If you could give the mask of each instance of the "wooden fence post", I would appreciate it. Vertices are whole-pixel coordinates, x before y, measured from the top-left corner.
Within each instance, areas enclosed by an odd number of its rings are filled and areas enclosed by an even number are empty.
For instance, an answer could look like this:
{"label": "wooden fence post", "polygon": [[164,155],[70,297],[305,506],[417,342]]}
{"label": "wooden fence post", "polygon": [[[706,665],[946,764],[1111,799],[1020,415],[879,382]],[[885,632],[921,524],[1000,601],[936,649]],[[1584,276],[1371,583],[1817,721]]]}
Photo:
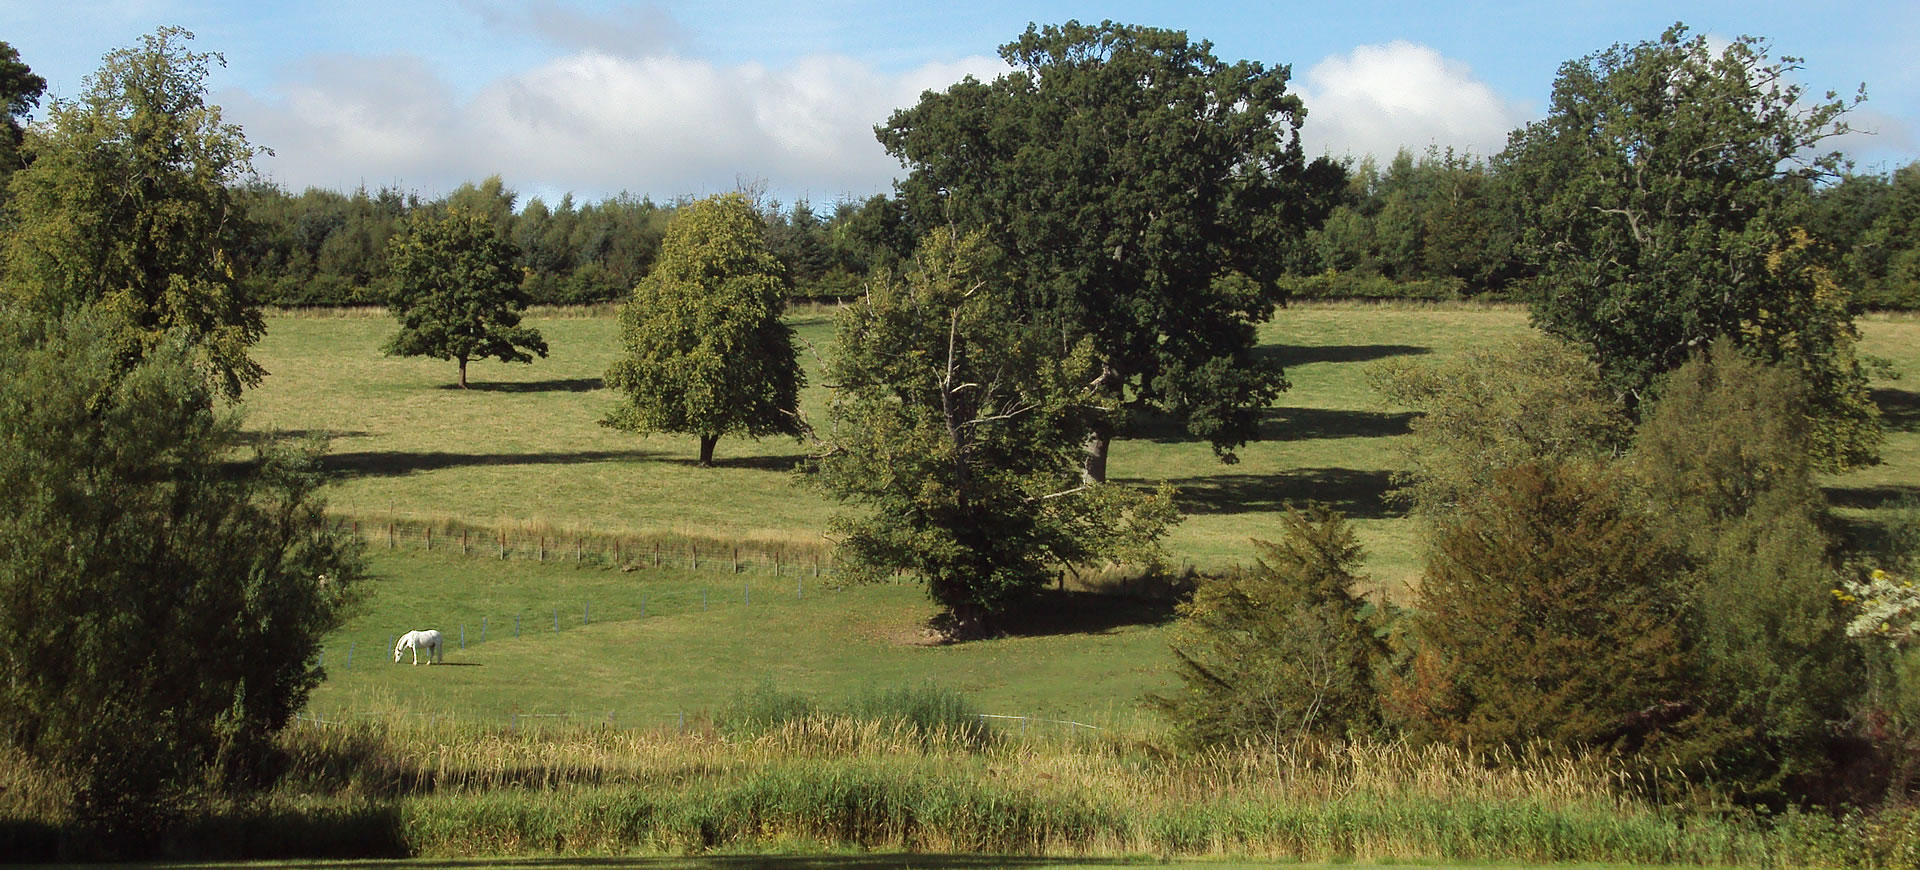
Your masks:
{"label": "wooden fence post", "polygon": [[732,573],[739,574],[739,560],[738,547],[734,546],[732,549]]}
{"label": "wooden fence post", "polygon": [[426,550],[430,552],[433,547],[433,533],[432,528],[430,525],[425,528],[425,542]]}
{"label": "wooden fence post", "polygon": [[387,528],[388,534],[388,542],[390,550],[395,548],[395,532],[394,523],[390,521]]}
{"label": "wooden fence post", "polygon": [[461,533],[462,549],[462,555],[469,555],[470,553],[468,537],[468,530],[463,528]]}

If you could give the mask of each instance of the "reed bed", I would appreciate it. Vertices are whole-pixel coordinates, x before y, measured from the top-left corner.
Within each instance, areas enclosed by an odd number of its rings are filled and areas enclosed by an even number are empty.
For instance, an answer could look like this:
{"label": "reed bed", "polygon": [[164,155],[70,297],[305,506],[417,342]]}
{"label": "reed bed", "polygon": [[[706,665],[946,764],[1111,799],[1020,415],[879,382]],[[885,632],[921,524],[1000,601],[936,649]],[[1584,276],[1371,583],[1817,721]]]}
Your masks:
{"label": "reed bed", "polygon": [[1149,732],[1023,738],[1003,733],[988,742],[948,729],[925,730],[904,722],[810,713],[751,737],[729,738],[705,721],[683,731],[577,728],[514,732],[462,724],[303,726],[286,735],[291,771],[280,792],[356,820],[353,808],[389,806],[394,834],[406,854],[445,857],[564,854],[679,854],[726,850],[856,850],[1078,856],[1242,857],[1301,860],[1444,860],[1796,866],[1883,865],[1845,842],[1847,820],[1805,815],[1782,825],[1744,814],[1705,814],[1651,804],[1621,787],[1627,774],[1604,758],[1542,751],[1478,753],[1400,743],[1253,744],[1196,755],[1173,753]]}
{"label": "reed bed", "polygon": [[[578,726],[515,731],[432,718],[385,723],[299,724],[282,736],[287,772],[273,793],[210,806],[168,841],[169,854],[202,858],[431,857],[445,858],[847,851],[990,854],[1065,857],[1245,858],[1312,861],[1470,861],[1802,867],[1907,867],[1920,860],[1920,812],[1764,815],[1704,812],[1652,804],[1621,788],[1624,772],[1604,758],[1542,751],[1478,753],[1392,742],[1251,744],[1190,756],[1171,751],[1152,730],[1124,729],[1077,737],[998,734],[984,742],[967,730],[922,727],[907,720],[812,713],[747,737],[730,737],[704,720],[685,729],[629,730]],[[12,765],[0,780],[0,842],[11,854],[53,856],[61,822],[48,798],[57,785]]]}

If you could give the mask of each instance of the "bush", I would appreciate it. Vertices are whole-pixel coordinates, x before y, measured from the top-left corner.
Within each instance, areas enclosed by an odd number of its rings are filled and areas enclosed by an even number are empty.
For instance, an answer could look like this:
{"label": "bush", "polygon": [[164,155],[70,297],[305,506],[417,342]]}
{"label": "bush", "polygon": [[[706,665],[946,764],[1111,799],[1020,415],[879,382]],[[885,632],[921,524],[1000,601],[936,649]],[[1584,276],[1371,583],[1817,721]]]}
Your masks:
{"label": "bush", "polygon": [[339,623],[361,570],[356,540],[325,522],[309,456],[273,446],[246,458],[236,418],[217,412],[199,354],[175,336],[131,365],[104,339],[112,324],[90,315],[50,323],[0,310],[0,452],[0,485],[10,508],[0,515],[0,738],[74,782],[74,817],[107,835],[151,835],[201,782],[235,791],[262,784],[273,775],[271,735],[286,725],[324,675],[315,663],[320,638]]}
{"label": "bush", "polygon": [[1528,463],[1494,474],[1491,486],[1439,527],[1410,619],[1415,650],[1406,670],[1391,681],[1389,705],[1413,735],[1460,745],[1524,745],[1537,740],[1569,747],[1640,749],[1693,716],[1680,595],[1675,582],[1684,569],[1683,559],[1632,507],[1612,474],[1601,465]]}
{"label": "bush", "polygon": [[1455,301],[1465,296],[1465,281],[1449,277],[1420,280],[1397,280],[1374,274],[1328,270],[1311,276],[1281,278],[1278,284],[1285,298],[1296,300]]}
{"label": "bush", "polygon": [[714,725],[721,733],[733,738],[751,738],[776,730],[788,723],[805,719],[815,711],[812,701],[804,695],[780,691],[769,678],[750,688],[736,691],[715,715]]}
{"label": "bush", "polygon": [[1176,670],[1184,684],[1180,693],[1149,699],[1170,719],[1181,741],[1193,747],[1305,734],[1336,737],[1377,732],[1382,720],[1373,674],[1387,654],[1372,606],[1356,590],[1362,553],[1352,529],[1338,513],[1316,506],[1305,511],[1289,510],[1281,519],[1284,534],[1277,543],[1254,541],[1259,557],[1251,567],[1236,567],[1223,575],[1202,579],[1190,599],[1178,607],[1183,618],[1172,643]]}
{"label": "bush", "polygon": [[1794,370],[1754,361],[1724,338],[1670,374],[1636,439],[1632,465],[1659,523],[1684,546],[1693,567],[1684,594],[1691,614],[1695,665],[1700,681],[1698,704],[1712,721],[1684,745],[1675,746],[1676,761],[1712,771],[1712,778],[1743,798],[1775,803],[1807,797],[1826,803],[1837,796],[1826,791],[1837,753],[1833,724],[1845,719],[1864,664],[1844,633],[1846,615],[1832,591],[1838,580],[1822,525],[1827,505],[1813,478],[1816,424],[1808,416],[1808,387]]}

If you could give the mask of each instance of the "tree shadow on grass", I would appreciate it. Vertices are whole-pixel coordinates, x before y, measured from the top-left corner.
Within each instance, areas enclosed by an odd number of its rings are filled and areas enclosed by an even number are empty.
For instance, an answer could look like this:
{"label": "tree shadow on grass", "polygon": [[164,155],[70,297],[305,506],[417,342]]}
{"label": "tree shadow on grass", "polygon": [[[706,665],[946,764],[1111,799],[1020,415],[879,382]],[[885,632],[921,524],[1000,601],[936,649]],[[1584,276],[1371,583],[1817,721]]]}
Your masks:
{"label": "tree shadow on grass", "polygon": [[637,450],[539,453],[506,453],[484,454],[431,451],[369,451],[336,453],[323,456],[320,463],[323,473],[347,477],[392,477],[456,467],[570,464],[643,461],[659,454],[653,452]]}
{"label": "tree shadow on grass", "polygon": [[[1318,439],[1386,437],[1406,434],[1415,414],[1404,412],[1378,412],[1354,410],[1294,407],[1274,407],[1263,411],[1259,426],[1261,438],[1271,441],[1298,441]],[[1203,440],[1187,431],[1185,424],[1166,415],[1150,412],[1137,412],[1127,430],[1127,437],[1148,440],[1158,443],[1198,443]]]}
{"label": "tree shadow on grass", "polygon": [[1044,589],[1035,593],[1033,597],[996,621],[995,627],[1009,636],[1034,637],[1076,634],[1108,634],[1122,627],[1165,624],[1173,620],[1175,601],[1171,598],[1151,598],[1128,595],[1105,594],[1075,590]]}
{"label": "tree shadow on grass", "polygon": [[367,437],[372,433],[361,430],[314,429],[290,429],[286,430],[268,430],[252,431],[243,433],[247,443],[256,445],[293,442],[315,439],[330,441],[338,439]]}
{"label": "tree shadow on grass", "polygon": [[1260,426],[1263,438],[1276,441],[1293,441],[1336,438],[1360,438],[1389,437],[1408,434],[1411,421],[1418,415],[1411,412],[1376,412],[1336,409],[1280,407],[1269,409]]}
{"label": "tree shadow on grass", "polygon": [[[716,456],[710,468],[717,469],[738,469],[789,472],[802,466],[808,458],[806,454],[784,454],[728,457],[723,455]],[[681,456],[662,461],[698,468],[697,456]]]}
{"label": "tree shadow on grass", "polygon": [[464,389],[456,383],[440,385],[437,389],[459,391],[520,393],[551,392],[588,392],[605,388],[604,379],[598,377],[516,382],[470,382]]}
{"label": "tree shadow on grass", "polygon": [[1316,363],[1343,363],[1366,362],[1393,357],[1429,354],[1433,351],[1429,347],[1395,344],[1376,344],[1372,345],[1339,345],[1317,346],[1291,345],[1264,345],[1255,349],[1256,356],[1265,360],[1276,362],[1286,368]]}
{"label": "tree shadow on grass", "polygon": [[1886,388],[1871,390],[1871,397],[1881,410],[1883,427],[1893,431],[1906,432],[1920,431],[1920,393],[1905,390]]}
{"label": "tree shadow on grass", "polygon": [[1901,484],[1886,484],[1888,485],[1823,487],[1823,491],[1830,505],[1840,508],[1874,510],[1895,507],[1906,501],[1920,503],[1920,486]]}
{"label": "tree shadow on grass", "polygon": [[[1351,518],[1378,519],[1401,516],[1386,497],[1391,485],[1390,471],[1328,467],[1295,469],[1271,474],[1226,473],[1169,480],[1180,490],[1175,503],[1184,513],[1204,515],[1278,512],[1289,505],[1302,506],[1310,502],[1319,502]],[[1145,480],[1130,482],[1146,484]]]}

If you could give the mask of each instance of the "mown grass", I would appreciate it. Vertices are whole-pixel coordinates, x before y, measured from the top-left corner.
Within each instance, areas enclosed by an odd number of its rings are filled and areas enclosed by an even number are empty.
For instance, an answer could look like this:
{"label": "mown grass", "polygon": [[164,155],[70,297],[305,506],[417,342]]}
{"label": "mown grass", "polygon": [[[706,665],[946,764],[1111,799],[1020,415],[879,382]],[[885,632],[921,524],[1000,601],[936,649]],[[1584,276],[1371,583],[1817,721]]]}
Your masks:
{"label": "mown grass", "polygon": [[[1172,617],[1170,602],[1054,591],[1006,637],[957,645],[934,644],[924,625],[934,610],[923,589],[911,584],[833,588],[813,578],[649,568],[626,572],[604,568],[462,556],[458,552],[374,549],[370,554],[375,575],[364,611],[326,641],[327,680],[315,694],[308,712],[331,721],[397,717],[536,726],[566,720],[651,728],[706,718],[740,690],[768,680],[782,690],[827,699],[850,698],[869,688],[936,684],[962,693],[984,713],[1106,724],[1137,719],[1142,694],[1167,688],[1165,622]],[[414,628],[437,628],[448,638],[444,666],[394,665],[390,651],[393,637]],[[1034,729],[1071,727],[1032,722]]]}
{"label": "mown grass", "polygon": [[[374,521],[390,517],[578,533],[669,534],[818,546],[832,506],[797,480],[808,445],[785,439],[722,439],[716,469],[697,469],[692,437],[663,435],[641,438],[596,425],[614,399],[600,381],[618,346],[612,307],[541,311],[528,322],[544,331],[554,354],[530,365],[477,362],[472,367],[473,390],[454,389],[452,362],[384,357],[378,349],[394,326],[381,312],[283,314],[272,317],[256,356],[273,374],[246,399],[251,428],[284,436],[317,435],[331,441],[327,464],[341,482],[329,493],[338,512]],[[1365,369],[1380,358],[1412,356],[1434,360],[1529,330],[1525,310],[1512,306],[1323,303],[1286,308],[1261,329],[1262,352],[1283,362],[1293,385],[1262,423],[1263,440],[1240,449],[1238,464],[1226,465],[1175,426],[1150,424],[1114,449],[1110,472],[1121,481],[1178,483],[1187,519],[1167,540],[1175,559],[1213,568],[1250,557],[1248,539],[1274,534],[1274,515],[1288,504],[1318,499],[1353,517],[1369,553],[1368,568],[1381,588],[1396,590],[1419,574],[1417,531],[1385,497],[1408,421],[1407,409],[1383,406],[1366,386]],[[1869,529],[1900,499],[1920,492],[1920,330],[1920,320],[1898,314],[1863,318],[1863,350],[1892,360],[1909,378],[1875,384],[1891,430],[1883,465],[1835,479],[1831,491],[1843,515]],[[809,381],[802,410],[817,421],[824,411],[819,362],[833,339],[830,312],[814,310],[793,316]]]}

